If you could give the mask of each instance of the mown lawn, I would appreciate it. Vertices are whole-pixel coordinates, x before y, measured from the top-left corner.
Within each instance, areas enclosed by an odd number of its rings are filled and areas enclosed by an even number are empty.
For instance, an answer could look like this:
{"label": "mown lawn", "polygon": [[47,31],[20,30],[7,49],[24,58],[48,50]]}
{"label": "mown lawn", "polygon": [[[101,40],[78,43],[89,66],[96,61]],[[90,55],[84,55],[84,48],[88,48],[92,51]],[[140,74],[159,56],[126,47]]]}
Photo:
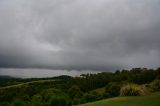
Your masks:
{"label": "mown lawn", "polygon": [[160,106],[160,92],[156,92],[158,93],[153,93],[147,96],[135,97],[119,97],[108,99],[95,102],[85,104],[81,105],[78,106]]}

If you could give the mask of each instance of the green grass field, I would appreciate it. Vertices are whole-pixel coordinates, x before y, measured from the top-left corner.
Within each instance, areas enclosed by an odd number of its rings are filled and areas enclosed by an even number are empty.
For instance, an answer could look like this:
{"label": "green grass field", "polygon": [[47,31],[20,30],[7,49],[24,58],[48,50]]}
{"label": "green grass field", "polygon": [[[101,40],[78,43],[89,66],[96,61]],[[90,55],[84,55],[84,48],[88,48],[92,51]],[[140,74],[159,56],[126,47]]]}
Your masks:
{"label": "green grass field", "polygon": [[158,93],[154,93],[147,96],[135,97],[119,97],[108,99],[95,102],[85,104],[81,105],[78,106],[160,106],[160,92],[156,92]]}

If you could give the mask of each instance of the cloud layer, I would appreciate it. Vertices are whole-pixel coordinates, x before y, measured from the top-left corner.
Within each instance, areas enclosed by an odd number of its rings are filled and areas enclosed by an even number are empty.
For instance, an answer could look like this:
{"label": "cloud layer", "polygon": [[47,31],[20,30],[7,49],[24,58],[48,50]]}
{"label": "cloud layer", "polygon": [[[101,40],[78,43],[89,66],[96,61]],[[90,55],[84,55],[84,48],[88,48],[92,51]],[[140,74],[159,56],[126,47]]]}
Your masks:
{"label": "cloud layer", "polygon": [[152,68],[159,67],[160,63],[160,11],[160,0],[37,0],[1,0],[0,3],[0,68],[38,68],[76,70],[111,70],[136,67],[145,67]]}

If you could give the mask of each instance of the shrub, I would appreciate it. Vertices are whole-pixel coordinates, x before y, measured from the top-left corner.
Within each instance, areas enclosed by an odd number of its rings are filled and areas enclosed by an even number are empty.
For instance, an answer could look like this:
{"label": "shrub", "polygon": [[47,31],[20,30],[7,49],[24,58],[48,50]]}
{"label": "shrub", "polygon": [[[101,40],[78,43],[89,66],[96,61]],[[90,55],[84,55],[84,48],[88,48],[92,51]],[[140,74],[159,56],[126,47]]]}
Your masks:
{"label": "shrub", "polygon": [[10,106],[9,103],[10,102],[2,102],[4,103],[0,103],[0,106]]}
{"label": "shrub", "polygon": [[74,98],[72,102],[73,105],[77,105],[80,104],[81,100],[80,102],[80,99],[76,98]]}
{"label": "shrub", "polygon": [[118,96],[120,93],[120,84],[115,82],[112,82],[108,84],[107,85],[105,88],[105,92],[109,94],[111,97]]}
{"label": "shrub", "polygon": [[83,94],[83,93],[79,87],[75,85],[72,86],[72,87],[68,89],[68,93],[69,95],[72,99],[75,98],[80,98]]}
{"label": "shrub", "polygon": [[71,104],[70,99],[67,94],[58,89],[52,88],[44,90],[39,94],[41,95],[38,95],[35,97],[31,99],[40,99],[40,102],[43,103],[43,106],[45,105],[46,106],[70,106]]}
{"label": "shrub", "polygon": [[84,96],[83,95],[80,99],[80,104],[82,104],[86,103],[86,100]]}
{"label": "shrub", "polygon": [[91,102],[96,100],[96,96],[90,93],[86,93],[84,96],[84,97],[86,101],[87,102]]}
{"label": "shrub", "polygon": [[71,106],[71,104],[67,98],[63,96],[53,96],[50,100],[50,101],[49,105],[52,106]]}
{"label": "shrub", "polygon": [[154,91],[160,91],[160,80],[154,80],[150,85],[150,86],[153,92]]}
{"label": "shrub", "polygon": [[12,104],[11,106],[26,106],[25,102],[20,100],[15,100]]}
{"label": "shrub", "polygon": [[54,88],[49,88],[51,89],[46,89],[41,92],[40,95],[42,96],[42,100],[45,101],[51,100],[49,99],[53,96],[57,96],[60,95],[58,96],[65,95],[62,91]]}
{"label": "shrub", "polygon": [[37,94],[33,96],[31,100],[31,106],[43,106],[42,97],[43,96]]}
{"label": "shrub", "polygon": [[109,93],[105,93],[101,96],[103,96],[103,99],[110,98],[111,97]]}
{"label": "shrub", "polygon": [[134,84],[129,84],[121,88],[120,93],[121,96],[144,96],[148,94],[149,93],[146,87],[145,86],[141,86]]}
{"label": "shrub", "polygon": [[107,96],[105,92],[99,92],[95,90],[93,91],[91,91],[84,94],[80,99],[80,103],[83,103],[96,101],[106,98],[108,98],[108,94]]}

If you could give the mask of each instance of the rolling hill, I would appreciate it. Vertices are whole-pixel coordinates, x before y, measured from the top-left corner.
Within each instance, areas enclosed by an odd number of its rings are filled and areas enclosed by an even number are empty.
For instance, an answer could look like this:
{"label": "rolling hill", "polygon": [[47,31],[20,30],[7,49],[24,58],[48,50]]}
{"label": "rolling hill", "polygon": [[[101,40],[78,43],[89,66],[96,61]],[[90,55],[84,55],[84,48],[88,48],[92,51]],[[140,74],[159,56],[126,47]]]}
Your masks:
{"label": "rolling hill", "polygon": [[77,105],[80,106],[160,106],[160,92],[156,92],[158,93],[153,93],[147,96],[135,97],[119,97],[108,99],[95,102],[85,104],[81,105]]}

